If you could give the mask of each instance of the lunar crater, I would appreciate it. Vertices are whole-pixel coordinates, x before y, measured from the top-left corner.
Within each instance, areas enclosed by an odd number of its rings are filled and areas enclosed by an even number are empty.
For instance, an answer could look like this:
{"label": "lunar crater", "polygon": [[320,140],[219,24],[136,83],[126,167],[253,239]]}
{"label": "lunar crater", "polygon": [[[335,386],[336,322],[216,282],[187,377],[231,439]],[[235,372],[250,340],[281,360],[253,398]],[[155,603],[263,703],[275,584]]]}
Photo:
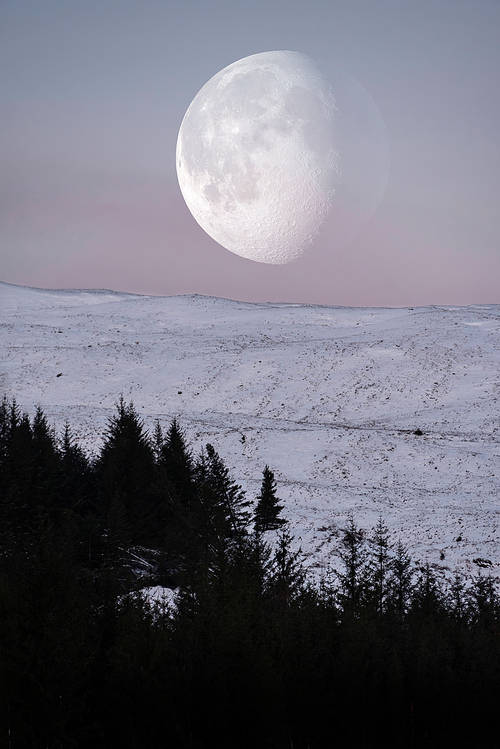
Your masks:
{"label": "lunar crater", "polygon": [[335,102],[330,87],[310,60],[301,53],[278,51],[258,54],[239,60],[218,73],[205,84],[192,101],[182,122],[177,141],[177,170],[180,187],[187,205],[199,225],[219,244],[240,256],[261,262],[281,264],[298,258],[313,241],[330,209],[340,177],[340,151],[335,139]]}

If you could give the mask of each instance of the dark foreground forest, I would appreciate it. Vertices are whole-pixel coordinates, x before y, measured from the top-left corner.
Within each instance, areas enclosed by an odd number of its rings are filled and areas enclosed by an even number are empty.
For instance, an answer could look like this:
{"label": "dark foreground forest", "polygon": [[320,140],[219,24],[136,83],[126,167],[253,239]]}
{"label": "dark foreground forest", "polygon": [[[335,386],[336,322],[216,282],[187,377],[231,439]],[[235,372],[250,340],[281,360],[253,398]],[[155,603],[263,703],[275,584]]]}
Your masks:
{"label": "dark foreground forest", "polygon": [[[0,747],[23,748],[129,747],[307,749],[343,747],[495,747],[499,680],[500,610],[495,582],[486,575],[443,582],[430,565],[411,560],[402,542],[392,547],[382,518],[373,530],[365,533],[350,516],[332,552],[340,560],[340,572],[316,585],[309,581],[282,514],[272,470],[265,468],[259,497],[246,497],[212,445],[193,457],[175,420],[164,435],[159,426],[149,436],[132,405],[119,401],[98,455],[89,459],[74,440],[69,426],[56,438],[39,408],[32,420],[6,399],[0,407]],[[176,600],[154,605],[139,591],[155,584],[178,590]]]}

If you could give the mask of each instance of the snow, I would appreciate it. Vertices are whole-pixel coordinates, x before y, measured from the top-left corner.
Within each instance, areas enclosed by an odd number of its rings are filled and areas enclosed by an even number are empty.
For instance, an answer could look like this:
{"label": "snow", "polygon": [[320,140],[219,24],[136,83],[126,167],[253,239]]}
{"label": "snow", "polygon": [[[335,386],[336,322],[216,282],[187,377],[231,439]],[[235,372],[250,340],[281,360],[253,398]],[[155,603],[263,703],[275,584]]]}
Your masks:
{"label": "snow", "polygon": [[200,296],[150,297],[108,291],[72,290],[50,291],[0,284],[0,392],[15,397],[30,413],[39,403],[59,431],[68,419],[89,451],[95,450],[119,394],[134,401],[149,428],[157,417],[164,426],[177,415],[195,451],[208,441],[215,446],[252,497],[256,496],[266,462],[275,472],[286,513],[313,569],[319,572],[328,567],[330,551],[349,510],[363,526],[373,525],[382,514],[396,539],[401,536],[416,557],[446,569],[457,565],[466,572],[478,572],[473,558],[491,559],[495,575],[500,571],[498,507],[500,448],[499,393],[500,353],[500,305],[442,306],[397,309],[328,307],[291,304],[253,304]]}
{"label": "snow", "polygon": [[177,605],[176,601],[179,591],[178,587],[174,589],[161,586],[152,586],[148,587],[142,588],[140,592],[145,601],[154,609],[161,611],[167,611],[174,615]]}

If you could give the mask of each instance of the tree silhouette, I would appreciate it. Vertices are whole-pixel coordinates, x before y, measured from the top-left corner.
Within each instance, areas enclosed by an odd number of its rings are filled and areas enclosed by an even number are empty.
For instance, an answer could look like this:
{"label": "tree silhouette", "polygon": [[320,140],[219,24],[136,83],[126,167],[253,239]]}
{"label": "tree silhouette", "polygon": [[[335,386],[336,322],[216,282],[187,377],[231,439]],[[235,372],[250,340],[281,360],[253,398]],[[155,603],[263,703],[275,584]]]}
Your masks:
{"label": "tree silhouette", "polygon": [[413,572],[412,567],[412,562],[407,549],[403,543],[399,539],[395,552],[391,567],[391,574],[389,582],[389,604],[392,611],[401,619],[405,616],[412,591]]}
{"label": "tree silhouette", "polygon": [[349,514],[347,525],[342,534],[339,555],[343,565],[343,570],[338,573],[340,584],[340,599],[344,610],[354,617],[358,615],[364,589],[364,573],[367,561],[367,555],[365,547],[365,532],[355,524],[353,515]]}
{"label": "tree silhouette", "polygon": [[292,551],[293,538],[287,528],[280,531],[277,544],[271,564],[271,571],[268,590],[271,596],[282,607],[287,608],[294,602],[301,591],[305,578],[305,573],[302,561],[302,550]]}
{"label": "tree silhouette", "polygon": [[162,441],[158,462],[159,466],[164,472],[174,502],[181,505],[187,504],[192,500],[193,490],[193,479],[194,469],[192,457],[187,445],[184,435],[176,419],[174,419]]}
{"label": "tree silhouette", "polygon": [[390,554],[389,531],[382,517],[379,517],[377,524],[372,534],[369,539],[369,570],[366,593],[369,601],[373,603],[378,613],[381,614],[385,611],[388,592],[388,583],[389,573],[391,566]]}
{"label": "tree silhouette", "polygon": [[262,483],[260,493],[257,498],[257,503],[254,515],[254,527],[256,532],[261,533],[281,528],[287,521],[279,516],[283,508],[276,495],[276,483],[274,474],[266,464],[264,469]]}
{"label": "tree silhouette", "polygon": [[122,396],[116,406],[116,412],[109,420],[102,447],[95,466],[95,470],[104,518],[108,517],[112,506],[114,514],[124,515],[128,526],[128,535],[131,542],[146,543],[155,535],[157,525],[155,515],[156,505],[151,479],[153,475],[154,461],[153,451],[148,434],[132,403],[126,404]]}

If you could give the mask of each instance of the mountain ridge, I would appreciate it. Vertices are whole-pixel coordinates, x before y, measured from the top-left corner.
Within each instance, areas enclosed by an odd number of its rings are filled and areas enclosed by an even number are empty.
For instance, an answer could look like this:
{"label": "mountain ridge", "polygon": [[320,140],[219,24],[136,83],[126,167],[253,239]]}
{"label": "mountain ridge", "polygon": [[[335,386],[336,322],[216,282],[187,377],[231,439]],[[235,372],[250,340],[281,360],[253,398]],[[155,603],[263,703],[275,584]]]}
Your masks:
{"label": "mountain ridge", "polygon": [[243,300],[195,292],[188,292],[176,294],[150,294],[105,288],[85,288],[67,287],[55,288],[37,287],[0,280],[0,286],[46,293],[59,293],[86,294],[90,293],[101,294],[110,294],[120,296],[128,296],[136,298],[149,299],[196,298],[211,300],[216,300],[238,304],[246,304],[254,306],[264,306],[268,307],[279,306],[309,308],[341,309],[354,310],[403,310],[412,309],[416,310],[431,309],[458,309],[500,307],[500,303],[476,302],[465,305],[460,305],[436,303],[421,305],[412,304],[399,306],[388,306],[384,305],[366,306],[323,304],[310,302],[282,301],[257,301]]}

